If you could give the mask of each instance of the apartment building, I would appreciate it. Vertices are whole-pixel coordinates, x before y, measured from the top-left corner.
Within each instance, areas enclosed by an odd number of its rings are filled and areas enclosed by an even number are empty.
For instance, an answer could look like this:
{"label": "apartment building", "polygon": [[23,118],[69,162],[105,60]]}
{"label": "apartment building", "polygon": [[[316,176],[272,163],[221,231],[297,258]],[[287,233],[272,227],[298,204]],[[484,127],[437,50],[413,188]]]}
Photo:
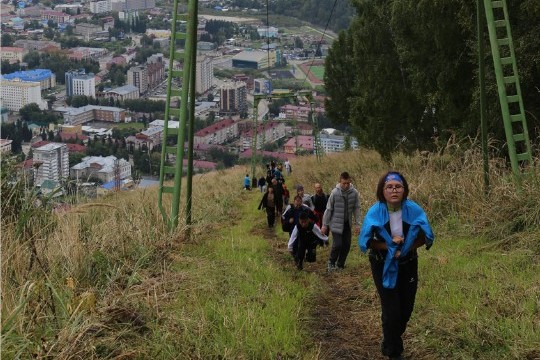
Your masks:
{"label": "apartment building", "polygon": [[224,119],[198,131],[194,135],[194,145],[207,144],[223,144],[239,136],[238,128],[238,124],[234,120],[230,119]]}
{"label": "apartment building", "polygon": [[213,84],[213,61],[212,57],[206,56],[198,56],[196,66],[196,86],[195,91],[199,94],[203,94],[212,88]]}
{"label": "apartment building", "polygon": [[23,71],[19,71],[8,74],[2,75],[4,79],[11,80],[17,80],[25,82],[40,82],[40,89],[43,90],[52,88],[56,86],[56,75],[47,69],[35,69],[33,70]]}
{"label": "apartment building", "polygon": [[147,82],[149,88],[153,88],[161,83],[165,77],[165,64],[164,59],[162,53],[157,53],[147,58],[147,62],[146,66],[147,70]]}
{"label": "apartment building", "polygon": [[93,73],[86,74],[84,69],[69,71],[65,73],[66,95],[67,97],[71,97],[77,95],[84,95],[94,97],[96,96],[95,89],[95,77]]}
{"label": "apartment building", "polygon": [[230,83],[225,85],[220,88],[220,113],[232,115],[233,114],[239,114],[247,111],[247,90],[245,82],[236,82],[234,83]]}
{"label": "apartment building", "polygon": [[35,170],[35,175],[34,182],[36,186],[41,186],[42,183],[47,180],[58,182],[69,177],[69,161],[67,145],[62,143],[49,143],[34,149],[33,150],[33,162]]}
{"label": "apartment building", "polygon": [[139,93],[141,94],[145,93],[148,89],[148,79],[147,68],[143,64],[139,66],[135,66],[130,68],[127,73],[127,83],[136,87],[139,89]]}
{"label": "apartment building", "polygon": [[[257,130],[257,149],[261,149],[263,144],[273,142],[286,136],[286,125],[282,122],[266,122],[266,123],[258,125]],[[246,122],[244,126],[245,132],[242,133],[241,138],[242,145],[245,150],[251,148],[254,134],[248,122]]]}
{"label": "apartment building", "polygon": [[125,110],[120,108],[103,106],[89,105],[78,108],[68,107],[60,107],[53,109],[63,115],[65,125],[77,125],[86,123],[94,120],[118,123],[125,121]]}
{"label": "apartment building", "polygon": [[90,12],[94,14],[106,13],[112,11],[112,5],[111,0],[106,0],[104,1],[98,1],[90,2]]}
{"label": "apartment building", "polygon": [[19,111],[22,107],[31,103],[36,103],[43,110],[47,108],[47,103],[41,98],[41,86],[39,82],[28,82],[17,79],[12,80],[2,79],[1,82],[1,97],[0,102],[2,107],[12,111]]}
{"label": "apartment building", "polygon": [[346,147],[348,147],[352,150],[358,149],[358,141],[353,137],[345,137],[347,136],[329,134],[323,131],[319,137],[320,144],[325,153],[341,152],[345,150]]}
{"label": "apartment building", "polygon": [[84,182],[91,178],[97,178],[106,183],[114,180],[117,172],[120,179],[126,179],[131,177],[131,166],[129,162],[124,159],[118,159],[113,155],[105,157],[101,156],[88,156],[83,158],[81,163],[74,165],[69,170],[69,174],[71,178]]}
{"label": "apartment building", "polygon": [[3,61],[7,61],[12,64],[15,63],[19,62],[19,63],[23,61],[23,57],[27,52],[24,48],[20,47],[0,47],[0,60]]}

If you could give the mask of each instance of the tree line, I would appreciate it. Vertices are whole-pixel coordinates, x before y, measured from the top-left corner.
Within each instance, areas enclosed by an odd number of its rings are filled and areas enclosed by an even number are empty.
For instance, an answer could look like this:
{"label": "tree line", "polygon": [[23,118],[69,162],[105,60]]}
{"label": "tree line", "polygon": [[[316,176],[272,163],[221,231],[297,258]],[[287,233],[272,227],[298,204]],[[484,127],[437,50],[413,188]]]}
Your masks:
{"label": "tree line", "polygon": [[[387,158],[398,147],[402,150],[432,150],[445,143],[451,137],[477,136],[480,128],[479,111],[478,60],[475,2],[462,0],[421,2],[410,0],[383,0],[354,2],[357,13],[349,29],[341,32],[329,51],[325,66],[325,84],[329,98],[326,103],[327,114],[336,123],[350,123],[361,143],[374,148]],[[538,58],[540,51],[540,2],[533,0],[517,0],[508,3],[518,68],[531,139],[537,139],[540,134],[540,104],[539,97],[540,69]],[[505,141],[504,130],[486,27],[484,34],[487,43],[485,51],[488,132],[492,138]]]}

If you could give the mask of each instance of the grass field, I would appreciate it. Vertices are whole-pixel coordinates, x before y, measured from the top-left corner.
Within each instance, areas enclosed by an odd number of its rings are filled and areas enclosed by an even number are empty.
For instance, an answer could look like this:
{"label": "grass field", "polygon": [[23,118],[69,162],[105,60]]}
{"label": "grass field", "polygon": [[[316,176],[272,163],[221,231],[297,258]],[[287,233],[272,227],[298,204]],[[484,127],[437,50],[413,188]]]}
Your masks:
{"label": "grass field", "polygon": [[131,122],[127,123],[119,123],[114,125],[113,128],[122,129],[127,129],[131,128],[133,129],[140,130],[144,129],[144,124],[140,122]]}
{"label": "grass field", "polygon": [[[308,325],[319,295],[326,290],[324,278],[315,272],[293,270],[282,231],[276,230],[277,240],[266,227],[263,213],[256,210],[261,193],[241,191],[241,180],[248,169],[243,166],[196,176],[193,183],[193,222],[190,238],[183,227],[170,234],[157,207],[156,188],[117,193],[74,206],[63,212],[53,212],[44,201],[41,205],[23,189],[24,183],[12,185],[9,168],[2,165],[2,264],[2,358],[115,359],[315,359],[346,358],[319,355],[315,344],[333,339],[324,332],[322,341]],[[492,196],[486,196],[482,190],[482,159],[479,150],[467,152],[465,156],[431,154],[427,157],[396,154],[388,165],[376,154],[365,149],[354,152],[324,156],[319,163],[313,156],[293,159],[294,172],[286,184],[303,184],[308,191],[316,181],[327,191],[335,186],[339,172],[349,171],[361,196],[361,212],[365,212],[375,199],[374,192],[378,177],[389,168],[402,170],[411,185],[410,197],[425,207],[437,237],[432,250],[421,250],[419,288],[415,310],[406,333],[407,351],[418,360],[445,359],[540,359],[540,270],[540,205],[537,194],[540,175],[525,179],[520,193],[507,181],[509,168],[491,166]],[[335,306],[345,316],[376,330],[380,325],[377,307],[371,307],[373,317],[365,318],[359,315],[376,298],[366,256],[359,253],[355,240],[344,274],[355,282],[331,281],[352,293]],[[345,352],[362,341],[347,334],[337,345]],[[348,358],[378,359],[359,350]],[[165,198],[164,207],[169,210],[171,198]],[[324,267],[323,251],[317,261]],[[332,330],[335,322],[329,322],[327,329]]]}
{"label": "grass field", "polygon": [[316,77],[320,80],[323,81],[324,79],[324,66],[313,66],[310,68],[310,72]]}

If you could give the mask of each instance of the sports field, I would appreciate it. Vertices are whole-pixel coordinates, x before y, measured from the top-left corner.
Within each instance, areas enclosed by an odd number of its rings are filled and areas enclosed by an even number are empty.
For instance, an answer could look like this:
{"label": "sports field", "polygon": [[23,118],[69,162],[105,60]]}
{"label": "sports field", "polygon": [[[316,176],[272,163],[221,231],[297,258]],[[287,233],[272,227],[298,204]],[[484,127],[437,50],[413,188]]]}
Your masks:
{"label": "sports field", "polygon": [[312,66],[310,70],[311,73],[318,79],[322,81],[324,80],[324,66]]}

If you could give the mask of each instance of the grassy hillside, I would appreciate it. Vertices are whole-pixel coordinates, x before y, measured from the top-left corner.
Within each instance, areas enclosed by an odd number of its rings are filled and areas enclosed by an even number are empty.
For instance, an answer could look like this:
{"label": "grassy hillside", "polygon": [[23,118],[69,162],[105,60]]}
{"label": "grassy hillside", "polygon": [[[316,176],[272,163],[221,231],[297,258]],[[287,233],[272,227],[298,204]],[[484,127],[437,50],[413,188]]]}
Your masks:
{"label": "grassy hillside", "polygon": [[[288,358],[323,359],[331,357],[324,350],[325,339],[313,333],[320,297],[334,281],[325,278],[322,270],[295,272],[285,251],[286,238],[280,230],[266,230],[263,213],[256,210],[261,193],[241,191],[244,167],[197,176],[194,185],[194,224],[191,239],[185,238],[185,227],[170,235],[164,227],[156,203],[156,189],[117,194],[53,214],[44,202],[39,207],[30,194],[26,196],[7,181],[2,167],[2,358],[13,358],[177,358]],[[435,227],[437,242],[430,252],[421,251],[420,282],[417,305],[407,333],[406,346],[414,358],[481,359],[501,358],[518,359],[540,357],[540,223],[539,172],[526,179],[517,194],[502,160],[491,160],[491,192],[484,194],[480,154],[455,148],[442,155],[416,156],[396,156],[392,165],[383,164],[376,154],[366,151],[328,156],[319,164],[312,158],[294,159],[289,188],[301,182],[309,192],[314,182],[321,182],[328,192],[335,184],[340,171],[350,171],[361,194],[363,211],[374,201],[376,179],[390,167],[405,173],[411,186],[411,198],[423,205]],[[374,290],[367,270],[367,258],[354,247],[346,274],[348,281],[339,285],[370,299],[369,324],[376,338],[380,332]],[[361,322],[357,311],[367,305],[357,299],[347,304],[345,317]],[[327,249],[317,256],[324,263]],[[350,337],[351,346],[362,342]],[[360,346],[355,354],[366,354]]]}

